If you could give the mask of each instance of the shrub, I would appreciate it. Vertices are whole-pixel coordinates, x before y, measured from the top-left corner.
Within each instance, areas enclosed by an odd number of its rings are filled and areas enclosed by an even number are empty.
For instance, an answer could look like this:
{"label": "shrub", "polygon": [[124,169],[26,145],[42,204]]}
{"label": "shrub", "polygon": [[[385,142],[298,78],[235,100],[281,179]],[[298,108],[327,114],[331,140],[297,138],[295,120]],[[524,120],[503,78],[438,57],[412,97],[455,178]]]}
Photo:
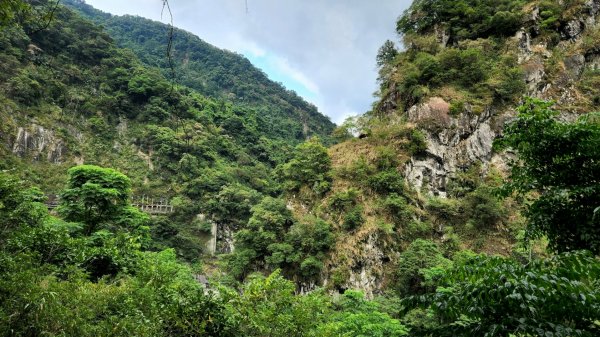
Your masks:
{"label": "shrub", "polygon": [[329,207],[334,211],[341,212],[347,210],[356,204],[359,193],[356,189],[351,188],[347,190],[342,192],[337,192],[331,195],[329,203]]}
{"label": "shrub", "polygon": [[575,335],[594,336],[598,334],[597,320],[600,315],[600,300],[598,296],[597,280],[600,276],[600,262],[587,252],[572,252],[559,255],[548,259],[533,261],[523,264],[517,261],[501,257],[474,256],[455,263],[454,268],[449,269],[438,288],[425,295],[413,296],[402,301],[403,307],[405,311],[417,307],[428,309],[440,325],[429,331],[424,331],[424,335],[447,336],[508,336],[513,334],[566,337]]}
{"label": "shrub", "polygon": [[408,148],[411,155],[420,155],[425,153],[427,149],[427,142],[424,134],[421,130],[417,129],[412,129],[409,138],[410,142]]}
{"label": "shrub", "polygon": [[382,194],[394,193],[403,194],[405,187],[404,181],[402,177],[396,169],[389,169],[384,171],[376,173],[369,178],[367,183],[370,189],[377,193]]}
{"label": "shrub", "polygon": [[364,223],[363,212],[363,208],[359,206],[355,206],[355,207],[345,214],[343,221],[342,228],[348,231],[351,231],[359,227]]}
{"label": "shrub", "polygon": [[385,198],[383,202],[383,207],[394,220],[396,222],[407,221],[410,217],[412,212],[405,198],[395,193],[392,193]]}
{"label": "shrub", "polygon": [[440,276],[439,269],[433,272],[430,268],[447,268],[451,265],[450,261],[443,257],[442,252],[434,242],[421,239],[417,239],[410,244],[406,251],[401,253],[398,263],[397,278],[396,289],[402,294],[412,294],[423,293],[427,288],[425,283],[427,275],[429,278],[429,285],[431,285],[432,272]]}

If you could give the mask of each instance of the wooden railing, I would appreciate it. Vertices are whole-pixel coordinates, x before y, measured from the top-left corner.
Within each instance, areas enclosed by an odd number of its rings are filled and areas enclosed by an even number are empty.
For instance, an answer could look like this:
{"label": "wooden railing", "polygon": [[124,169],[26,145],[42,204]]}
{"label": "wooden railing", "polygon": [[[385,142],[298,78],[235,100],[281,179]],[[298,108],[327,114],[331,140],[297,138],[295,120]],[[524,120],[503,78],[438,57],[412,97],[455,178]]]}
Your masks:
{"label": "wooden railing", "polygon": [[[168,214],[173,212],[173,206],[168,199],[164,198],[153,198],[144,195],[140,196],[132,196],[131,201],[131,205],[137,208],[146,213],[156,215],[164,214]],[[55,195],[48,195],[45,203],[48,209],[51,210],[55,209],[59,205],[60,201],[59,196]]]}
{"label": "wooden railing", "polygon": [[165,198],[158,198],[156,199],[145,196],[137,197],[133,195],[131,202],[132,205],[139,208],[142,211],[151,214],[167,214],[173,212],[173,205]]}

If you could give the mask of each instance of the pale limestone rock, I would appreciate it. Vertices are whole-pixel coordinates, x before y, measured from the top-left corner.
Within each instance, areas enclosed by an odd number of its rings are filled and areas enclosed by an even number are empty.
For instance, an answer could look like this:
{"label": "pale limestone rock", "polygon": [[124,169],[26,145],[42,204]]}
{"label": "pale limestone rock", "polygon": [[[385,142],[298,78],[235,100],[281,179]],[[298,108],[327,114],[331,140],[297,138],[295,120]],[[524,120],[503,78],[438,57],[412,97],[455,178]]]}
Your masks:
{"label": "pale limestone rock", "polygon": [[440,129],[423,128],[426,134],[427,148],[425,155],[411,157],[404,169],[406,179],[415,189],[424,191],[430,194],[445,197],[446,193],[446,183],[451,176],[458,171],[466,168],[477,162],[488,164],[492,155],[492,143],[497,134],[492,127],[492,113],[489,109],[480,115],[474,115],[467,106],[465,110],[457,116],[448,116],[446,108],[450,106],[440,98],[432,98],[426,103],[411,107],[408,112],[408,120],[420,125],[424,121],[431,123],[428,119],[434,116],[443,117],[437,124],[445,126]]}
{"label": "pale limestone rock", "polygon": [[366,242],[361,242],[361,255],[355,257],[355,265],[350,272],[350,276],[346,283],[346,287],[349,289],[359,289],[363,291],[365,295],[365,297],[371,299],[382,287],[382,275],[379,274],[383,271],[384,255],[381,245],[379,242],[379,237],[375,232],[368,236]]}
{"label": "pale limestone rock", "polygon": [[576,54],[565,58],[565,59],[564,63],[566,68],[570,73],[574,79],[578,78],[581,74],[585,68],[586,60],[584,55]]}
{"label": "pale limestone rock", "polygon": [[227,225],[221,224],[217,224],[217,231],[216,238],[217,236],[216,245],[216,249],[217,253],[233,253],[235,248],[234,243],[234,238],[233,236],[235,231]]}
{"label": "pale limestone rock", "polygon": [[515,38],[517,40],[518,52],[518,63],[521,64],[529,59],[532,54],[531,39],[531,35],[524,30],[521,30],[516,33]]}
{"label": "pale limestone rock", "polygon": [[67,150],[63,140],[55,136],[54,132],[36,124],[32,124],[28,128],[20,127],[17,130],[15,138],[12,144],[12,152],[20,157],[29,156],[35,160],[41,160],[44,156],[48,162],[55,163],[63,162]]}
{"label": "pale limestone rock", "polygon": [[562,34],[561,34],[564,38],[573,40],[574,39],[578,38],[582,32],[584,28],[584,23],[579,19],[575,19],[577,20],[572,20],[567,23],[563,29]]}

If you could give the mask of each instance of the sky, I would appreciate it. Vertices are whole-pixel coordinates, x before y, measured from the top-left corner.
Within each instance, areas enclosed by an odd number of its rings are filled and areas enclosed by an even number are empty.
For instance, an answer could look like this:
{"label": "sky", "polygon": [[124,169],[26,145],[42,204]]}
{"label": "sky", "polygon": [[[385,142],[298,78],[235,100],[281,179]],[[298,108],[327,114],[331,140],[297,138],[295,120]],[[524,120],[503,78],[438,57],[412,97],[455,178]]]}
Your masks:
{"label": "sky", "polygon": [[[395,29],[396,18],[410,5],[411,0],[169,0],[175,27],[189,31],[215,46],[242,54],[263,71],[273,80],[282,83],[316,106],[334,122],[340,124],[346,117],[363,113],[369,110],[374,100],[373,94],[377,89],[377,71],[375,59],[379,47],[388,39],[400,44]],[[86,0],[87,3],[103,11],[118,15],[129,14],[167,22],[168,16],[162,12],[162,0]]]}

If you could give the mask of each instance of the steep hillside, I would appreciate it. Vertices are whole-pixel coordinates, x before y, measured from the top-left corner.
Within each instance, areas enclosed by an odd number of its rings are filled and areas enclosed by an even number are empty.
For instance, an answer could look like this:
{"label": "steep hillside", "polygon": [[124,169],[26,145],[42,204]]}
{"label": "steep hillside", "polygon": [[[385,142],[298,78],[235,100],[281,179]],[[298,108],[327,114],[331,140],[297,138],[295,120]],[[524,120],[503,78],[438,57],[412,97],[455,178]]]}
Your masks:
{"label": "steep hillside", "polygon": [[[600,113],[584,114],[598,107],[600,0],[483,1],[479,0],[417,0],[396,24],[407,48],[400,52],[390,40],[379,52],[381,91],[372,111],[349,120],[331,134],[339,142],[328,148],[315,136],[300,142],[310,130],[295,116],[265,115],[262,110],[272,97],[248,105],[222,98],[232,88],[216,89],[211,98],[192,88],[171,83],[160,70],[141,61],[133,51],[119,47],[102,28],[53,1],[0,1],[0,329],[1,336],[247,336],[251,337],[430,336],[600,336]],[[151,217],[131,201],[132,194],[171,198],[172,214]],[[49,212],[44,193],[62,193],[58,205]],[[300,134],[281,132],[272,127],[302,125]],[[159,25],[138,19],[122,18],[153,31]],[[217,254],[206,254],[208,237]],[[159,59],[148,49],[149,61]],[[264,118],[278,117],[271,125]]]}
{"label": "steep hillside", "polygon": [[133,50],[140,60],[147,65],[159,68],[166,77],[170,78],[172,70],[166,56],[166,47],[171,42],[174,69],[177,82],[194,89],[206,96],[223,99],[234,102],[238,105],[256,108],[264,119],[258,126],[260,132],[278,132],[281,137],[304,139],[309,136],[315,134],[324,139],[328,137],[334,126],[329,119],[318,112],[315,106],[305,101],[295,93],[268,79],[265,73],[255,67],[243,56],[229,51],[220,49],[205,42],[196,36],[180,29],[174,29],[173,40],[169,41],[168,26],[164,24],[139,17],[129,16],[114,16],[97,10],[81,1],[71,0],[65,2],[85,16],[103,26],[119,46]]}
{"label": "steep hillside", "polygon": [[[600,1],[523,1],[509,0],[497,2],[473,1],[436,1],[433,7],[430,1],[417,1],[398,19],[397,28],[406,49],[400,52],[390,40],[381,47],[377,60],[380,67],[380,90],[373,110],[359,119],[348,122],[334,133],[342,138],[345,132],[360,132],[360,139],[351,139],[329,148],[332,164],[332,190],[317,200],[298,191],[288,194],[297,215],[314,214],[333,223],[338,234],[324,267],[323,280],[330,289],[360,288],[368,294],[376,294],[386,290],[406,291],[408,280],[401,274],[410,255],[421,254],[441,257],[430,259],[428,267],[444,265],[442,257],[449,258],[466,249],[490,254],[521,255],[523,247],[518,244],[523,237],[525,220],[521,214],[523,200],[501,199],[496,194],[508,174],[507,166],[515,154],[495,151],[493,141],[501,136],[505,123],[513,119],[524,95],[555,101],[563,120],[573,120],[579,114],[597,110],[600,91],[598,16]],[[544,254],[544,241],[534,243],[534,252]],[[416,239],[427,239],[427,244]]]}
{"label": "steep hillside", "polygon": [[[85,163],[117,168],[132,178],[135,195],[174,200],[176,211],[171,218],[159,219],[153,229],[157,244],[177,247],[180,254],[192,259],[198,258],[210,225],[194,218],[200,212],[220,222],[244,223],[248,219],[247,210],[264,196],[277,194],[280,189],[271,174],[273,168],[286,161],[292,148],[304,138],[304,129],[296,114],[284,114],[285,108],[265,114],[266,106],[233,103],[220,98],[210,98],[184,86],[175,86],[161,74],[160,70],[145,65],[129,50],[118,47],[102,28],[65,7],[59,6],[48,26],[39,29],[40,17],[48,11],[44,1],[36,5],[33,12],[18,24],[3,27],[0,33],[0,120],[0,169],[12,171],[40,186],[46,194],[56,194],[63,188],[67,169],[73,165]],[[307,124],[320,124],[319,134],[325,137],[332,124],[315,110],[313,114],[304,117]]]}
{"label": "steep hillside", "polygon": [[[406,176],[415,187],[425,185],[434,194],[445,195],[447,183],[452,175],[480,162],[486,167],[494,162],[501,166],[504,161],[492,151],[492,140],[501,135],[503,123],[514,114],[514,110],[523,95],[556,101],[558,109],[567,114],[576,114],[597,109],[599,96],[600,66],[598,17],[600,6],[599,1],[530,1],[504,0],[497,3],[463,1],[458,4],[452,1],[439,1],[435,8],[429,8],[426,1],[416,1],[397,23],[398,33],[402,36],[406,51],[398,53],[390,43],[380,49],[380,98],[372,114],[389,117],[402,116],[427,132],[428,150],[424,156],[413,157],[405,169]],[[464,6],[471,8],[466,16],[462,15]]]}

